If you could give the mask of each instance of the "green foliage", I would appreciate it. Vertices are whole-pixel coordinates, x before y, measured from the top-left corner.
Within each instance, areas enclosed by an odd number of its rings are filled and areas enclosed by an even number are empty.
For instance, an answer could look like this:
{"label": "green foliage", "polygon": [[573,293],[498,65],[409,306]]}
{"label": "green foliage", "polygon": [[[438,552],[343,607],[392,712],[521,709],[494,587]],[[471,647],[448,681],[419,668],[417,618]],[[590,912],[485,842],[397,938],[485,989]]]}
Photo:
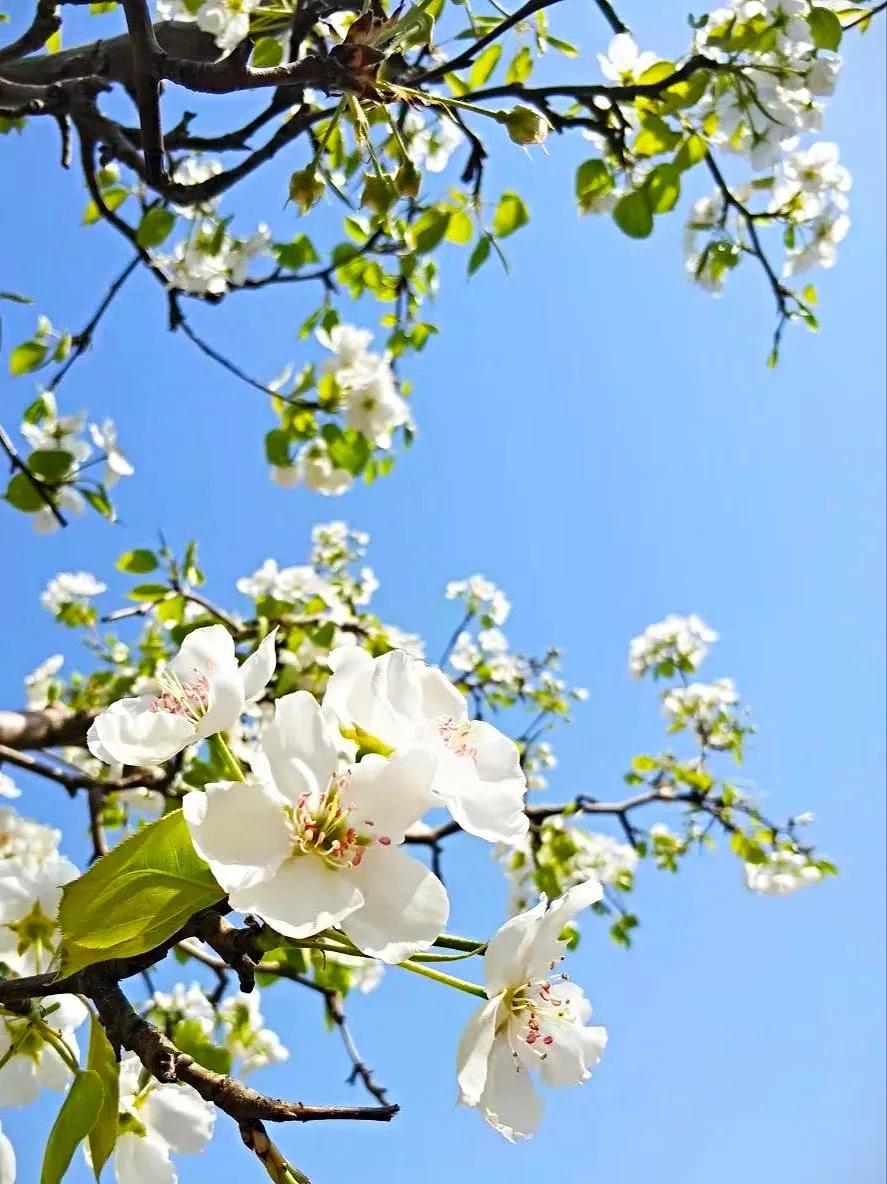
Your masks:
{"label": "green foliage", "polygon": [[498,203],[494,214],[492,226],[493,234],[502,239],[513,233],[528,223],[529,219],[529,212],[527,206],[517,193],[507,192],[502,195]]}
{"label": "green foliage", "polygon": [[204,862],[196,855],[181,812],[176,810],[129,837],[64,889],[59,915],[61,934],[61,971],[66,975],[107,959],[133,956],[151,949],[168,939],[196,912],[219,901],[224,895]]}
{"label": "green foliage", "polygon": [[86,1067],[97,1076],[103,1089],[102,1101],[94,1122],[89,1131],[89,1145],[93,1168],[97,1181],[116,1144],[119,1106],[119,1067],[115,1053],[103,1027],[94,1014],[90,1011],[90,1039]]}
{"label": "green foliage", "polygon": [[145,549],[133,549],[121,555],[116,564],[118,570],[131,574],[144,574],[154,571],[158,565],[157,557],[153,551]]}
{"label": "green foliage", "polygon": [[40,1176],[40,1184],[60,1184],[68,1169],[77,1147],[89,1134],[99,1117],[104,1103],[105,1091],[99,1074],[88,1069],[77,1074],[65,1099],[49,1135]]}
{"label": "green foliage", "polygon": [[168,238],[176,223],[176,216],[172,210],[161,206],[156,206],[146,211],[138,227],[136,235],[138,244],[146,250],[158,247]]}
{"label": "green foliage", "polygon": [[647,197],[643,192],[634,191],[626,194],[619,200],[613,211],[613,217],[616,223],[625,234],[631,237],[640,239],[649,237],[653,229],[653,215]]}

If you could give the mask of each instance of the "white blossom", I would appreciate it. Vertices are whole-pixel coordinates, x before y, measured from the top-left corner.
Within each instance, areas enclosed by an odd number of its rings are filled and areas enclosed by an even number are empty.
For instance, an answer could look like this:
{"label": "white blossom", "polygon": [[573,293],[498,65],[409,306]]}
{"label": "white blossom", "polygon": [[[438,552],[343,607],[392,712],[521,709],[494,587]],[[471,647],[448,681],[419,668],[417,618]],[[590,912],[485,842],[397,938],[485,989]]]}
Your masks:
{"label": "white blossom", "polygon": [[220,1020],[226,1029],[225,1045],[238,1065],[239,1073],[244,1076],[267,1065],[282,1063],[288,1059],[289,1053],[276,1034],[265,1026],[261,1012],[258,989],[254,989],[250,994],[239,993],[224,1000],[219,1006],[218,1012]]}
{"label": "white blossom", "polygon": [[2,1124],[0,1124],[0,1184],[15,1184],[16,1178],[16,1159],[13,1145],[2,1129]]}
{"label": "white blossom", "polygon": [[61,837],[61,832],[22,816],[11,806],[0,805],[0,877],[4,874],[4,861],[13,858],[19,860],[30,870],[35,870],[56,853]]}
{"label": "white blossom", "polygon": [[120,1115],[117,1140],[114,1149],[114,1168],[117,1184],[176,1184],[177,1175],[170,1159],[172,1152],[191,1155],[199,1154],[212,1136],[215,1118],[215,1107],[201,1097],[192,1087],[182,1084],[161,1084],[149,1077],[145,1082],[140,1060],[133,1054],[127,1054],[120,1064]]}
{"label": "white blossom", "polygon": [[745,863],[745,883],[750,890],[765,895],[789,895],[800,889],[821,881],[823,877],[821,870],[810,862],[809,858],[801,852],[789,849],[777,849],[770,853],[764,863]]}
{"label": "white blossom", "polygon": [[[0,1017],[0,1107],[14,1107],[27,1106],[35,1100],[42,1088],[63,1092],[72,1077],[71,1070],[53,1043],[47,1041],[30,1017],[7,1014]],[[79,1050],[74,1031],[86,1019],[87,1009],[74,995],[59,995],[52,998],[53,1011],[42,1021],[58,1039],[65,1042],[74,1060],[78,1058]]]}
{"label": "white blossom", "polygon": [[105,466],[103,479],[105,486],[113,486],[120,478],[133,475],[135,471],[134,467],[118,447],[116,427],[111,419],[107,418],[100,423],[91,423],[89,429],[91,437],[95,446],[105,453]]}
{"label": "white blossom", "polygon": [[5,799],[15,799],[21,796],[21,791],[15,784],[11,777],[0,771],[0,798]]}
{"label": "white blossom", "polygon": [[253,654],[238,666],[231,634],[220,625],[198,628],[187,635],[178,653],[160,675],[157,692],[119,700],[98,715],[86,736],[90,752],[106,764],[148,765],[166,761],[188,745],[234,726],[247,704],[261,696],[274,671],[276,629],[265,638]]}
{"label": "white blossom", "polygon": [[91,573],[82,571],[69,573],[60,573],[49,581],[40,598],[41,606],[56,616],[67,604],[73,604],[83,608],[90,608],[89,599],[106,591],[108,587]]}
{"label": "white blossom", "polygon": [[629,669],[636,678],[649,671],[670,674],[674,669],[696,671],[708,652],[709,646],[718,640],[718,634],[710,628],[695,614],[685,617],[672,614],[660,622],[649,626],[642,634],[631,640],[629,650]]}
{"label": "white blossom", "polygon": [[510,614],[511,606],[504,593],[493,583],[481,575],[475,575],[463,580],[450,581],[446,586],[445,595],[448,600],[459,599],[465,603],[467,611],[480,614],[484,618],[489,618],[490,625],[502,626]]}
{"label": "white blossom", "polygon": [[445,169],[453,152],[458,148],[463,139],[463,135],[457,125],[449,117],[443,117],[429,127],[418,112],[410,110],[404,120],[403,134],[407,141],[407,154],[414,165],[418,168],[423,168],[432,173],[440,173]]}
{"label": "white blossom", "polygon": [[303,690],[276,700],[274,721],[263,733],[266,768],[249,782],[223,782],[186,794],[182,808],[196,849],[209,864],[234,909],[257,916],[286,936],[302,939],[339,924],[357,948],[387,962],[397,962],[430,945],[441,931],[450,909],[442,883],[420,863],[398,850],[406,831],[433,803],[428,787],[435,766],[431,757],[419,748],[386,759],[372,754],[340,772],[337,738],[313,697]]}
{"label": "white blossom", "polygon": [[25,678],[27,706],[30,710],[40,709],[48,705],[51,693],[57,685],[55,677],[64,663],[63,655],[56,654],[49,657]]}
{"label": "white blossom", "polygon": [[620,84],[629,84],[635,81],[651,66],[657,62],[657,55],[651,51],[640,52],[633,38],[627,33],[622,33],[612,37],[606,54],[597,54],[601,71],[605,78]]}
{"label": "white blossom", "polygon": [[422,750],[434,760],[432,790],[465,830],[490,841],[519,842],[529,828],[523,806],[526,784],[516,745],[486,721],[469,720],[465,699],[441,671],[396,650],[375,659],[357,646],[331,652],[329,663],[333,671],[323,701],[324,710],[338,719],[343,735],[354,739],[358,745],[368,741],[399,753]]}
{"label": "white blossom", "polygon": [[562,959],[564,947],[558,935],[577,912],[601,899],[602,889],[596,881],[586,881],[553,902],[543,899],[535,908],[508,921],[490,941],[484,959],[485,990],[489,999],[472,1017],[461,1038],[457,1056],[457,1075],[461,1103],[478,1107],[488,1123],[510,1141],[532,1137],[539,1125],[543,1105],[532,1084],[531,1072],[538,1072],[545,1086],[562,1087],[584,1083],[605,1049],[608,1034],[604,1028],[587,1024],[592,1008],[581,989],[552,972]]}

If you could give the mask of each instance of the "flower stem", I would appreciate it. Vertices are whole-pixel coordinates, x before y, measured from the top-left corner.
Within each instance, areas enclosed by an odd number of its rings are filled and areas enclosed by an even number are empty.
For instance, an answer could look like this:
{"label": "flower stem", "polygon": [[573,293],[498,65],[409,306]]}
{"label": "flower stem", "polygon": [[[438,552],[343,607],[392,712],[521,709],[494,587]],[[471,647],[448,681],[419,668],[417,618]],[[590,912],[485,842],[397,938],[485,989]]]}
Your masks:
{"label": "flower stem", "polygon": [[45,1041],[53,1046],[60,1057],[71,1071],[76,1075],[80,1073],[80,1066],[72,1051],[64,1039],[46,1024],[39,1022],[34,1025]]}
{"label": "flower stem", "polygon": [[214,762],[221,767],[226,780],[241,782],[245,780],[242,768],[231,752],[222,734],[217,733],[207,738],[207,745]]}
{"label": "flower stem", "polygon": [[397,964],[402,968],[459,990],[482,999],[487,999],[486,991],[479,986],[433,969],[426,965],[422,965],[409,961]]}
{"label": "flower stem", "polygon": [[483,953],[486,949],[486,943],[478,940],[447,934],[441,934],[432,945],[439,948],[461,951],[472,953]]}

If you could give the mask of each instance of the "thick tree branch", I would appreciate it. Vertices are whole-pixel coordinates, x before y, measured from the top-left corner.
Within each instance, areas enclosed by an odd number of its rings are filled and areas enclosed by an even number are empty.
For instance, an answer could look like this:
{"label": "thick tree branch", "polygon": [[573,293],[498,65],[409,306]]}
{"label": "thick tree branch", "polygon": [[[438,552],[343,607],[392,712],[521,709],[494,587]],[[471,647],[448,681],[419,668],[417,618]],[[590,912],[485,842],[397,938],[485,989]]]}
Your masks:
{"label": "thick tree branch", "polygon": [[95,712],[73,712],[60,705],[53,705],[40,710],[0,710],[0,744],[15,750],[40,749],[66,745],[85,747],[87,730],[95,717]]}

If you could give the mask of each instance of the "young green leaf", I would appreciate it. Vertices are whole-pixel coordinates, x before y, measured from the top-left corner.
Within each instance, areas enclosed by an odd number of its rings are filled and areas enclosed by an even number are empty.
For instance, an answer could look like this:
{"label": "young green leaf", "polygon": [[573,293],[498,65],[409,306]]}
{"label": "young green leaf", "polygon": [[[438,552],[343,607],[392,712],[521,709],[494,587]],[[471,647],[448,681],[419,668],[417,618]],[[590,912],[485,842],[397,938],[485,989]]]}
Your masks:
{"label": "young green leaf", "polygon": [[99,1074],[88,1069],[77,1074],[54,1123],[48,1139],[41,1171],[40,1184],[60,1184],[68,1169],[78,1145],[91,1131],[102,1109],[105,1091]]}
{"label": "young green leaf", "polygon": [[505,238],[529,222],[529,210],[518,194],[511,192],[506,192],[501,197],[494,215],[492,229],[495,236]]}
{"label": "young green leaf", "polygon": [[219,901],[224,895],[207,866],[196,853],[181,811],[175,811],[135,833],[91,866],[86,873],[65,887],[59,912],[61,935],[61,973],[69,974],[100,961],[137,955],[157,946],[173,935],[194,913]]}
{"label": "young green leaf", "polygon": [[97,1181],[116,1144],[119,1107],[119,1066],[112,1046],[103,1027],[94,1014],[90,1011],[90,1039],[87,1060],[87,1068],[98,1076],[103,1088],[102,1104],[89,1133],[89,1145],[93,1169]]}

